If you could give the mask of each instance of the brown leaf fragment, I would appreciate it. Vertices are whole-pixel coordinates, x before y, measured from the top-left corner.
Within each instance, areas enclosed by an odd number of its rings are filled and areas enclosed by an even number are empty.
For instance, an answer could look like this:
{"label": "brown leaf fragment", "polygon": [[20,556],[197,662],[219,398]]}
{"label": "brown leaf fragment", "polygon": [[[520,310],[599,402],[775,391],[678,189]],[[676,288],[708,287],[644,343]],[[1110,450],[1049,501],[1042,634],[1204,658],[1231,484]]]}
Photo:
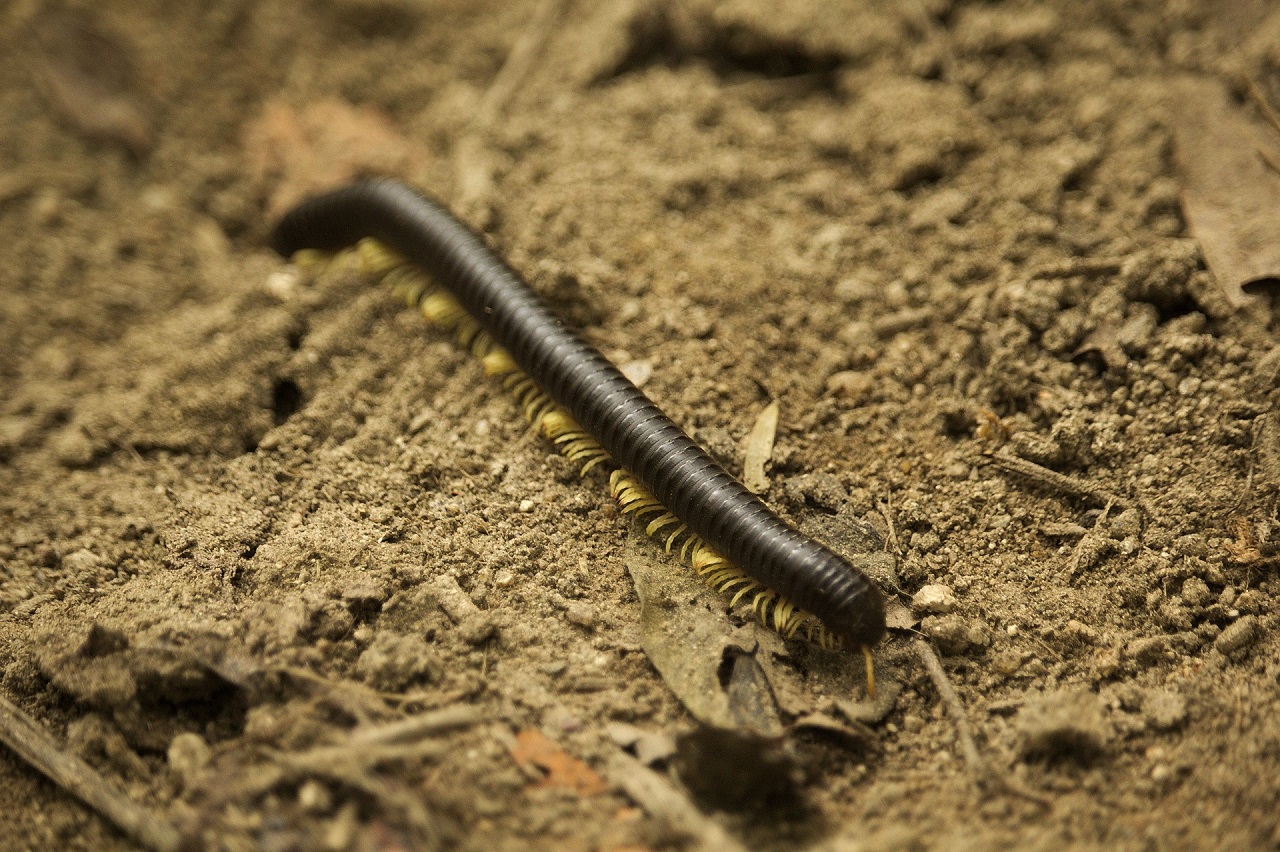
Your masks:
{"label": "brown leaf fragment", "polygon": [[84,137],[122,144],[136,157],[144,157],[155,145],[155,133],[129,50],[89,10],[49,6],[33,20],[33,39],[39,52],[33,66],[36,85],[55,111]]}
{"label": "brown leaf fragment", "polygon": [[511,753],[517,764],[523,767],[535,767],[546,774],[537,786],[567,788],[575,791],[583,797],[598,795],[606,789],[605,781],[584,762],[568,754],[555,742],[536,729],[526,729],[517,733]]}
{"label": "brown leaf fragment", "polygon": [[814,731],[820,732],[841,740],[851,746],[864,748],[873,747],[878,743],[878,738],[874,731],[865,723],[854,721],[846,724],[826,714],[820,713],[812,713],[795,720],[794,729]]}
{"label": "brown leaf fragment", "polygon": [[1222,292],[1233,307],[1240,308],[1251,301],[1243,286],[1280,277],[1280,177],[1258,156],[1259,138],[1272,130],[1248,120],[1242,110],[1230,101],[1225,85],[1213,79],[1187,78],[1173,88],[1178,101],[1174,121],[1178,165],[1182,184],[1181,201],[1184,215]]}
{"label": "brown leaf fragment", "polygon": [[1241,516],[1235,515],[1228,520],[1229,531],[1233,536],[1232,540],[1224,541],[1223,546],[1229,559],[1236,564],[1261,567],[1268,567],[1280,564],[1280,556],[1275,542],[1267,541],[1260,535],[1258,526]]}
{"label": "brown leaf fragment", "polygon": [[338,99],[322,99],[298,108],[277,99],[268,101],[259,115],[246,124],[243,134],[244,155],[251,175],[265,186],[269,195],[268,214],[272,219],[310,193],[376,174],[415,175],[426,158],[424,150],[405,137],[386,113],[370,107],[356,106]]}
{"label": "brown leaf fragment", "polygon": [[646,542],[630,538],[623,558],[640,600],[640,631],[642,647],[663,680],[694,718],[704,723],[731,728],[735,723],[728,699],[719,681],[719,669],[732,633],[730,622],[722,607],[710,608],[703,603],[705,588],[690,572],[668,562]]}

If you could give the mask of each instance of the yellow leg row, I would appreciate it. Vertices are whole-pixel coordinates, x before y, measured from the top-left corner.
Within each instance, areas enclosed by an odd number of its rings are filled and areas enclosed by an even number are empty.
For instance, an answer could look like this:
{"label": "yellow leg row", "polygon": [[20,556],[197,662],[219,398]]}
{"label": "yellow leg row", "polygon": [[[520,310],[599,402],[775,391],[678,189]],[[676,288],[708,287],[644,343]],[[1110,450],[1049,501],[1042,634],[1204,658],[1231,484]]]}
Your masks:
{"label": "yellow leg row", "polygon": [[[453,333],[460,344],[481,360],[487,375],[501,378],[530,422],[570,460],[582,463],[582,476],[601,464],[613,465],[608,453],[517,366],[509,354],[492,340],[449,293],[436,287],[421,273],[388,248],[373,240],[362,240],[354,251],[361,274],[389,284],[394,293],[435,325]],[[713,591],[731,595],[730,607],[749,597],[751,610],[762,623],[790,639],[801,633],[809,640],[825,648],[839,647],[840,641],[813,616],[730,563],[696,535],[625,470],[615,467],[609,477],[610,492],[623,513],[641,519],[654,514],[645,527],[646,534],[659,539],[669,554],[677,542],[681,544],[679,555]],[[303,251],[293,258],[300,266],[313,267],[332,258],[319,252]]]}

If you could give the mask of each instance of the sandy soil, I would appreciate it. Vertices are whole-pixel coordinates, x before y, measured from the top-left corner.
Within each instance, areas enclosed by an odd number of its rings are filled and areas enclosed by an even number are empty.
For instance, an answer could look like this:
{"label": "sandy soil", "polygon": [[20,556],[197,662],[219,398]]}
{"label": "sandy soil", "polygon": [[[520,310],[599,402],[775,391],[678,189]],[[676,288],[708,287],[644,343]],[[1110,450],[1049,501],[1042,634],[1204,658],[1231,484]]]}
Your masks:
{"label": "sandy soil", "polygon": [[[739,842],[758,849],[1273,848],[1280,843],[1277,492],[1280,470],[1274,313],[1266,296],[1235,308],[1205,265],[1180,210],[1169,81],[1185,73],[1223,79],[1243,61],[1198,3],[732,2],[465,2],[461,0],[115,0],[64,6],[13,0],[0,18],[0,652],[4,693],[130,797],[208,848],[658,849]],[[741,759],[698,740],[695,716],[651,661],[633,575],[657,550],[615,509],[599,476],[580,480],[469,356],[339,264],[311,281],[263,249],[272,217],[303,193],[366,173],[390,173],[435,192],[478,225],[537,288],[732,470],[742,471],[744,439],[768,402],[781,404],[765,497],[791,520],[834,542],[864,523],[884,538],[901,627],[876,652],[883,681],[901,687],[886,714],[858,720],[858,661],[771,639],[734,614],[734,647],[782,671],[773,687],[785,735]],[[0,750],[0,844],[6,848],[130,848],[114,829],[9,753]],[[351,733],[429,712],[460,713],[452,726],[375,754],[343,747]],[[931,638],[974,730],[982,768],[973,766],[913,643]],[[784,791],[757,797],[763,761],[780,761]],[[663,806],[627,786],[655,776],[678,800]],[[727,603],[704,591],[682,601],[719,618]]]}

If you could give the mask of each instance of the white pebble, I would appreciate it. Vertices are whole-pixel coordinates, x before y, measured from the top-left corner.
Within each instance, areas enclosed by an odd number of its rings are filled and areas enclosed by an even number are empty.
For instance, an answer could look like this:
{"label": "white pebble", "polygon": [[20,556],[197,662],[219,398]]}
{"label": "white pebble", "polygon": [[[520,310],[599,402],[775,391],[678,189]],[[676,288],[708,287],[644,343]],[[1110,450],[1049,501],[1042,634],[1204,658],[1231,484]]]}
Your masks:
{"label": "white pebble", "polygon": [[954,594],[949,586],[938,584],[930,584],[922,587],[912,598],[911,606],[914,611],[921,613],[942,614],[949,613],[955,610],[957,601]]}

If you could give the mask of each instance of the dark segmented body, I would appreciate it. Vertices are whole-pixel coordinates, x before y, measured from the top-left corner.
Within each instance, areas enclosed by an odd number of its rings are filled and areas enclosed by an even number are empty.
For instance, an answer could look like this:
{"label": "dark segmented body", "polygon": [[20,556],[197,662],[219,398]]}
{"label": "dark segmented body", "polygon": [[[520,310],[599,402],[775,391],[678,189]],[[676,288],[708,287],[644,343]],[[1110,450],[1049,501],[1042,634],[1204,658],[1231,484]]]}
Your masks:
{"label": "dark segmented body", "polygon": [[397,181],[380,179],[358,183],[302,202],[283,217],[272,234],[272,247],[286,257],[301,249],[336,251],[369,236],[391,247],[444,285],[526,374],[689,529],[744,572],[813,614],[835,635],[855,646],[873,646],[885,631],[885,600],[875,584],[852,563],[792,528],[720,466],[591,345],[566,326],[486,243],[442,206]]}

